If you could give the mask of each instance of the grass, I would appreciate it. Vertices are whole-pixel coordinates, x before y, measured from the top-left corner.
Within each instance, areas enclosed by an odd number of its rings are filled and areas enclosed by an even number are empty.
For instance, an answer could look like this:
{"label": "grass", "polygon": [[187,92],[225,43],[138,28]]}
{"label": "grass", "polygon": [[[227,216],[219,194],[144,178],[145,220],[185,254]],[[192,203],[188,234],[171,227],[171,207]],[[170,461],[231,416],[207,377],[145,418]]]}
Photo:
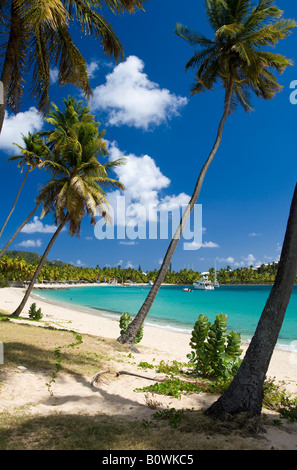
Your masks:
{"label": "grass", "polygon": [[[261,440],[247,437],[244,430],[235,429],[214,421],[204,415],[202,411],[183,410],[179,415],[175,411],[159,413],[152,410],[151,419],[145,420],[135,417],[129,418],[99,414],[93,415],[61,413],[50,411],[45,416],[32,411],[30,406],[14,407],[12,402],[11,410],[0,413],[0,450],[158,450],[177,450],[252,449],[261,448]],[[50,378],[57,370],[57,350],[59,350],[60,366],[59,374],[69,374],[78,381],[92,376],[100,370],[108,368],[112,371],[115,365],[127,358],[127,346],[119,344],[116,340],[109,340],[89,335],[83,335],[75,347],[68,346],[76,342],[77,336],[75,332],[65,330],[19,323],[21,322],[5,320],[5,312],[0,313],[0,339],[4,345],[4,365],[0,366],[0,377],[4,384],[6,375],[12,372],[20,365],[27,367],[33,373],[41,372]],[[174,417],[176,426],[172,426]]]}

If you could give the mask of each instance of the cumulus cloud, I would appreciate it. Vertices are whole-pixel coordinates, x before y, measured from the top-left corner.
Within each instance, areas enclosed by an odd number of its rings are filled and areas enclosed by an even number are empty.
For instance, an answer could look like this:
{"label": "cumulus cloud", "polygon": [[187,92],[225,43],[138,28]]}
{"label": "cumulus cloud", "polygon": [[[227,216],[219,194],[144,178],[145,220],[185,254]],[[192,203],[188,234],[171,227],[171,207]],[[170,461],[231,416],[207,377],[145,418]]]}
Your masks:
{"label": "cumulus cloud", "polygon": [[[164,195],[163,192],[169,187],[171,182],[169,178],[164,175],[153,158],[147,155],[139,156],[132,154],[127,155],[118,148],[115,142],[109,144],[109,155],[111,161],[121,158],[126,158],[126,164],[116,168],[114,168],[119,180],[124,184],[126,189],[124,192],[126,217],[122,219],[119,217],[113,220],[119,225],[125,225],[130,217],[138,223],[142,222],[144,223],[150,220],[156,221],[160,212],[178,210],[189,202],[190,198],[187,194],[183,193],[176,195]],[[108,200],[114,211],[114,217],[122,211],[117,210],[118,204],[118,198],[121,194],[120,191],[114,191],[108,195]]]}
{"label": "cumulus cloud", "polygon": [[[201,248],[219,248],[219,246],[217,243],[213,242],[212,241],[199,243],[199,242],[194,241],[192,242],[187,244],[187,250],[189,251],[193,250],[193,251],[197,250]],[[204,260],[204,258],[200,258],[200,260]]]}
{"label": "cumulus cloud", "polygon": [[57,230],[57,226],[53,225],[43,224],[36,215],[32,221],[25,225],[21,231],[23,233],[31,234],[32,233],[48,233],[52,234]]}
{"label": "cumulus cloud", "polygon": [[95,72],[99,69],[99,65],[97,61],[94,60],[89,63],[87,67],[87,71],[90,79],[93,78],[94,78]]}
{"label": "cumulus cloud", "polygon": [[51,84],[54,84],[58,82],[59,74],[59,72],[58,68],[55,68],[50,70],[50,78]]}
{"label": "cumulus cloud", "polygon": [[13,143],[18,143],[16,144],[22,145],[23,142],[22,137],[22,133],[26,136],[29,132],[33,133],[41,130],[43,125],[43,119],[35,107],[31,107],[28,111],[18,113],[16,115],[5,112],[5,118],[0,138],[0,149],[10,154],[16,152],[17,148]]}
{"label": "cumulus cloud", "polygon": [[40,239],[35,240],[29,239],[27,240],[25,240],[18,244],[18,247],[30,248],[41,247],[42,245],[42,240]]}
{"label": "cumulus cloud", "polygon": [[95,88],[93,92],[93,96],[91,100],[91,107],[95,110],[99,109],[107,112],[108,120],[109,124],[116,126],[125,125],[148,130],[151,125],[158,125],[179,114],[179,109],[186,105],[188,101],[185,97],[177,96],[166,89],[161,89],[159,85],[149,80],[148,76],[143,72],[144,68],[144,62],[135,56],[129,56],[126,61],[117,65],[111,73],[106,76],[106,83]]}

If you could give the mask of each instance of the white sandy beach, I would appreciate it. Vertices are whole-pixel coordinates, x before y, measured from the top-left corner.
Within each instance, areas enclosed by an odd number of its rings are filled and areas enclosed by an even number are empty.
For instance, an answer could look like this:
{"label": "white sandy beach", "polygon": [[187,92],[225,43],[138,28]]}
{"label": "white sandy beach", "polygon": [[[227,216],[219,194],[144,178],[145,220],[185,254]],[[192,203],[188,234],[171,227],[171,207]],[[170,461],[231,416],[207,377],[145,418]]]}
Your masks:
{"label": "white sandy beach", "polygon": [[[143,393],[135,393],[134,388],[148,385],[148,380],[129,376],[122,376],[116,380],[103,381],[99,388],[85,387],[82,383],[77,383],[70,377],[58,377],[54,386],[54,397],[49,397],[48,391],[44,385],[44,377],[40,377],[27,371],[17,370],[15,374],[8,374],[1,390],[2,398],[0,406],[0,411],[8,409],[12,406],[20,406],[30,403],[35,403],[34,412],[47,413],[53,405],[58,412],[82,412],[91,414],[101,412],[109,414],[131,416],[136,413],[138,418],[147,417],[151,411],[148,407]],[[29,300],[21,316],[24,322],[28,316],[28,309],[32,302],[36,302],[38,308],[42,309],[43,317],[40,324],[45,323],[86,334],[107,338],[116,339],[119,335],[119,322],[110,317],[95,315],[82,310],[49,303],[40,297],[42,291],[35,291],[35,295]],[[186,362],[186,355],[190,352],[189,341],[191,335],[145,325],[143,339],[138,346],[140,353],[134,358],[135,362],[126,361],[123,369],[142,374],[135,364],[144,361],[150,363],[154,360],[177,361]],[[293,394],[297,393],[297,354],[291,352],[275,349],[267,376],[274,377],[278,381],[285,381],[288,392]],[[180,400],[167,397],[159,397],[163,407],[188,408],[198,408],[205,407],[217,398],[212,396],[190,394]],[[290,425],[292,433],[288,434],[286,430],[278,431],[272,427],[266,437],[269,446],[282,449],[297,449],[297,425]],[[0,309],[12,313],[19,303],[23,295],[23,288],[5,288],[0,290]],[[70,395],[76,396],[76,400],[66,399]],[[152,375],[151,371],[147,373],[148,377]]]}

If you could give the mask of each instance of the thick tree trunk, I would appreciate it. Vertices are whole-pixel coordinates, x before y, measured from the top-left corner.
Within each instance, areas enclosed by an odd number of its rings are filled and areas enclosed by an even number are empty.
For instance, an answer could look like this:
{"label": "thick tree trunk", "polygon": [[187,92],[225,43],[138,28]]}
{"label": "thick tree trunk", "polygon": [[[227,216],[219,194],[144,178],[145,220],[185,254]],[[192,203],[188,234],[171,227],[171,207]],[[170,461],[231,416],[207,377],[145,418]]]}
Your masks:
{"label": "thick tree trunk", "polygon": [[198,199],[206,173],[216,154],[220,145],[222,138],[224,126],[230,113],[230,106],[232,94],[232,82],[226,91],[225,99],[224,112],[220,122],[215,143],[210,153],[208,158],[203,167],[198,178],[192,197],[187,207],[182,216],[181,220],[174,236],[168,248],[161,267],[155,282],[138,313],[127,329],[117,340],[119,343],[129,343],[132,347],[136,336],[150,310],[165,277],[170,263],[176,248],[183,232],[183,230]]}
{"label": "thick tree trunk", "polygon": [[273,352],[279,335],[295,281],[297,272],[297,185],[296,185],[292,203],[276,279],[260,319],[255,333],[237,374],[227,390],[205,413],[218,419],[225,420],[228,416],[243,413],[244,419],[251,421],[255,432],[259,428],[263,397],[263,385]]}
{"label": "thick tree trunk", "polygon": [[5,114],[10,85],[13,77],[13,73],[14,65],[16,61],[15,55],[18,54],[18,46],[20,34],[21,23],[21,19],[17,11],[17,8],[13,0],[12,2],[11,9],[11,24],[10,33],[7,46],[6,51],[3,68],[1,76],[1,80],[3,89],[3,95],[0,101],[0,135],[2,130]]}
{"label": "thick tree trunk", "polygon": [[29,285],[23,298],[23,299],[18,307],[13,313],[11,316],[15,318],[18,318],[26,304],[27,301],[30,295],[35,283],[46,260],[49,252],[58,236],[64,227],[68,219],[66,218],[64,222],[60,224],[50,241],[41,259],[39,264]]}
{"label": "thick tree trunk", "polygon": [[40,206],[42,202],[38,202],[32,211],[18,228],[16,231],[6,244],[4,248],[1,250],[0,255],[0,259],[2,258],[11,244],[24,227],[36,212]]}
{"label": "thick tree trunk", "polygon": [[24,178],[20,187],[13,205],[11,210],[6,219],[0,232],[0,239],[6,226],[15,208],[20,195],[26,180],[29,172],[29,167],[28,165]]}

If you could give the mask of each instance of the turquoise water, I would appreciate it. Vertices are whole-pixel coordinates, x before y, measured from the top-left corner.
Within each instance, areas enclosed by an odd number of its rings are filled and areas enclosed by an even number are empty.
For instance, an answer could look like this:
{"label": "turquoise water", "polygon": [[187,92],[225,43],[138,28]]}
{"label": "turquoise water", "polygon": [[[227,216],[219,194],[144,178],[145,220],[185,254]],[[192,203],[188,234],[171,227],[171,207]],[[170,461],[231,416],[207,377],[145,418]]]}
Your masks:
{"label": "turquoise water", "polygon": [[[219,313],[228,314],[228,328],[241,333],[242,339],[249,340],[253,335],[262,311],[271,290],[271,286],[221,286],[213,291],[204,291],[194,290],[190,293],[184,292],[182,286],[162,286],[146,320],[147,324],[183,331],[191,331],[196,320],[200,313],[208,316],[212,322]],[[93,313],[100,315],[102,310],[111,315],[118,315],[123,312],[128,312],[133,316],[137,313],[148,293],[149,287],[145,286],[126,287],[116,286],[101,287],[93,286],[91,287],[73,287],[63,290],[51,290],[35,291],[36,294],[53,301],[91,308]],[[279,346],[288,348],[291,342],[297,340],[297,287],[295,285],[290,301],[279,339]]]}

